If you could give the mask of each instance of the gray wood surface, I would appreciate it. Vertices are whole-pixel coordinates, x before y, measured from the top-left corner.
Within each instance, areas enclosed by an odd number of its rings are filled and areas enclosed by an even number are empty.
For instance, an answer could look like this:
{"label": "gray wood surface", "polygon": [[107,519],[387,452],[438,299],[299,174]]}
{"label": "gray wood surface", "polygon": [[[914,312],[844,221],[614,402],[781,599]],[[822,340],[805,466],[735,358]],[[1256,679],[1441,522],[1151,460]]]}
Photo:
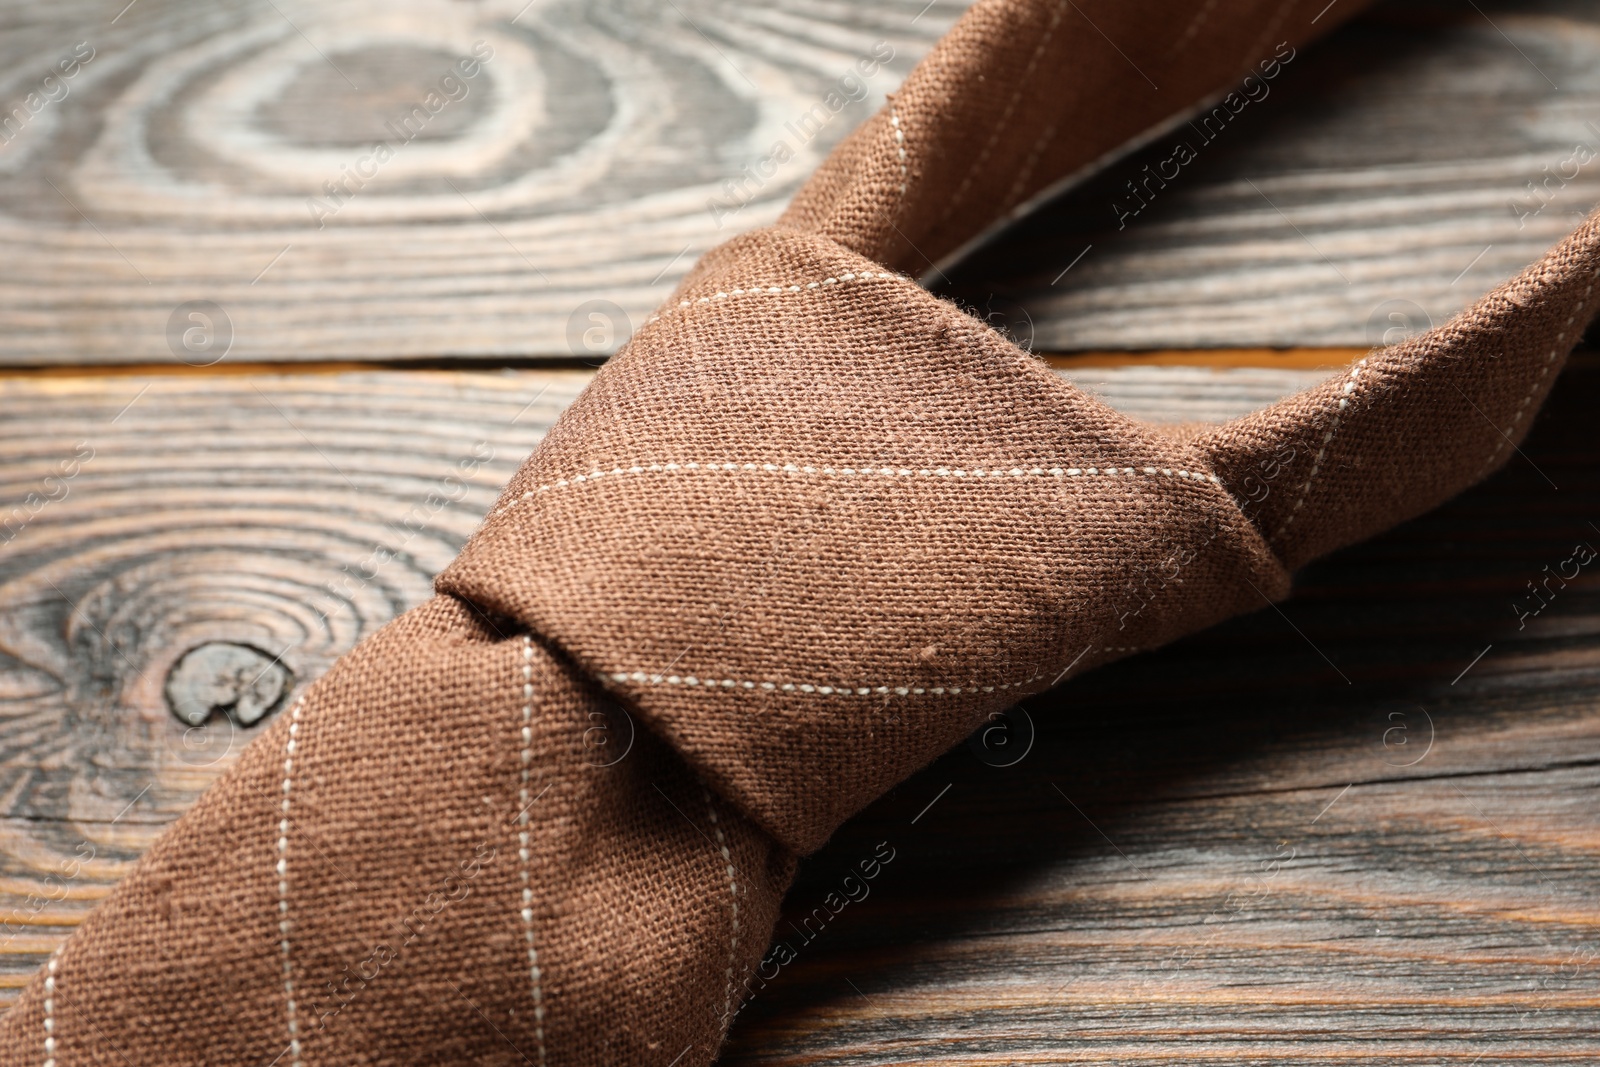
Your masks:
{"label": "gray wood surface", "polygon": [[[123,11],[76,1],[11,7],[0,47],[0,100],[13,114],[0,165],[0,364],[591,356],[613,350],[706,247],[771,218],[829,146],[869,113],[964,6],[963,0],[878,0],[866,5],[580,2],[299,5],[243,0],[219,4],[142,0]],[[930,281],[984,312],[1010,319],[1038,351],[1260,345],[1364,345],[1445,318],[1555,242],[1600,195],[1600,16],[1586,0],[1521,3],[1389,2],[1293,60],[1260,99],[1207,142],[1184,126],[1023,223],[998,248]],[[881,40],[895,56],[803,145],[792,128]],[[1119,230],[1118,214],[1135,204],[1125,185],[1170,156],[1177,138],[1195,142],[1198,157]],[[440,108],[404,143],[394,131],[480,40],[494,54],[435,98]],[[783,138],[796,156],[758,183],[744,173]],[[394,148],[391,160],[366,162],[377,139]],[[323,185],[343,180],[353,195],[335,199]]]}
{"label": "gray wood surface", "polygon": [[[966,4],[963,0],[874,0],[870,3],[706,0],[407,0],[403,3],[159,0],[29,3],[0,3],[0,106],[25,108],[0,145],[0,363],[21,364],[267,360],[603,354],[613,350],[704,250],[742,230],[769,222],[830,146],[872,112]],[[794,157],[767,174],[745,175],[783,139]],[[193,300],[215,304],[206,323],[173,312]],[[343,183],[350,195],[329,195],[324,183]],[[65,61],[75,74],[51,75]]]}
{"label": "gray wood surface", "polygon": [[1126,366],[1062,369],[1057,372],[1077,386],[1096,395],[1115,408],[1131,416],[1153,422],[1224,422],[1271,404],[1325,379],[1330,373],[1318,370],[1239,367],[1169,366],[1150,367],[1132,365]]}
{"label": "gray wood surface", "polygon": [[[1441,322],[1545,252],[1600,202],[1600,6],[1586,0],[1551,0],[1539,3],[1414,0],[1381,4],[1295,58],[1227,124],[1185,123],[1015,225],[1006,235],[933,282],[1043,351],[1296,345],[1371,346]],[[1172,165],[1180,141],[1195,152],[1192,163]]]}

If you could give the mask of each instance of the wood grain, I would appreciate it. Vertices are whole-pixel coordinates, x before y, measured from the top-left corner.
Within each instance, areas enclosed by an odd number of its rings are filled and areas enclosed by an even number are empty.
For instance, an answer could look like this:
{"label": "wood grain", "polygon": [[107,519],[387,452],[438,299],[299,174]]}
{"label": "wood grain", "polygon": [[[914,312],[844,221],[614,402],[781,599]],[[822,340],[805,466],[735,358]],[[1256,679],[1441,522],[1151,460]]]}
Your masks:
{"label": "wood grain", "polygon": [[1152,422],[1224,422],[1268,405],[1328,378],[1329,371],[1251,367],[1143,366],[1137,364],[1108,367],[1059,367],[1056,373],[1126,414]]}
{"label": "wood grain", "polygon": [[[1292,602],[1077,680],[1026,707],[1038,737],[1019,763],[995,767],[960,748],[862,814],[804,867],[778,935],[795,945],[795,960],[753,998],[737,1025],[728,1063],[1433,1063],[1590,1062],[1600,1051],[1600,918],[1592,888],[1600,863],[1600,585],[1587,573],[1519,631],[1512,605],[1580,539],[1600,544],[1600,450],[1591,431],[1600,367],[1591,356],[1566,372],[1521,459],[1489,483],[1399,530],[1306,570]],[[42,500],[0,551],[0,989],[12,991],[253,734],[223,710],[193,733],[174,716],[163,688],[185,651],[227,643],[272,654],[302,687],[361,636],[419,599],[529,447],[588,378],[586,372],[337,372],[326,374],[0,378],[2,501]],[[1318,377],[1316,371],[1124,366],[1072,369],[1073,379],[1141,417],[1173,422],[1255,406]],[[894,852],[865,897],[818,926],[813,910],[886,840]]]}
{"label": "wood grain", "polygon": [[[86,0],[31,6],[11,0],[0,55],[0,105],[28,114],[0,150],[0,364],[247,361],[602,355],[615,349],[704,249],[772,218],[829,146],[870,112],[965,6],[965,0],[879,0],[853,5],[686,0],[673,4],[429,0],[405,5],[140,0],[120,16]],[[1541,3],[1392,0],[1294,59],[1260,99],[1208,141],[1184,127],[1085,180],[989,248],[926,279],[1043,351],[1214,346],[1369,345],[1445,318],[1540,254],[1600,198],[1600,164],[1573,153],[1600,149],[1600,18],[1584,0]],[[895,56],[804,144],[792,129],[881,40]],[[480,40],[494,56],[404,144],[392,131]],[[1186,137],[1199,156],[1119,230],[1128,190]],[[781,139],[796,152],[768,178],[746,177]],[[94,52],[72,78],[44,81],[81,43]],[[190,301],[217,305],[185,348]],[[396,149],[387,163],[363,163],[377,139]],[[361,186],[337,204],[323,183]]]}
{"label": "wood grain", "polygon": [[[1293,59],[1227,124],[1184,123],[1019,221],[987,247],[929,280],[980,313],[1008,323],[1018,338],[1039,351],[1260,346],[1372,346],[1440,323],[1539,256],[1578,224],[1600,199],[1600,10],[1585,0],[1527,4],[1424,0],[1380,5]],[[1192,163],[1168,166],[1180,141],[1195,152]]]}
{"label": "wood grain", "polygon": [[[0,107],[22,107],[0,145],[0,362],[16,364],[336,359],[610,353],[704,250],[741,230],[769,222],[830,146],[867,116],[966,5],[962,0],[876,0],[866,4],[693,0],[647,5],[620,0],[343,2],[140,0],[129,6],[74,0],[46,4],[0,3]],[[169,344],[169,318],[191,300],[215,303],[208,344]],[[793,157],[748,177],[781,139]],[[52,75],[59,63],[76,64],[73,77]]]}
{"label": "wood grain", "polygon": [[[13,990],[170,821],[180,814],[288,700],[364,636],[429,595],[431,579],[454,555],[524,456],[590,376],[581,372],[461,375],[441,373],[107,379],[0,379],[0,771],[0,988]],[[206,697],[216,709],[199,728],[179,719],[172,705],[174,682],[205,695],[179,666],[192,653],[221,646],[251,650],[257,669],[221,681],[235,690],[270,679],[269,663],[285,671],[284,687],[255,719],[226,695]]]}

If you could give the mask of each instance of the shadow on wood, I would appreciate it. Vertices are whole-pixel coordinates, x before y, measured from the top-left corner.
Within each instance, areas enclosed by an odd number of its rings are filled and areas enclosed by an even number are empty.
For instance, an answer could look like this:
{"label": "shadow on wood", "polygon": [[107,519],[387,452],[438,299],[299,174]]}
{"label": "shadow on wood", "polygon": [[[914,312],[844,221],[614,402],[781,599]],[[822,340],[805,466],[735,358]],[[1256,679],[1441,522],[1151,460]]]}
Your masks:
{"label": "shadow on wood", "polygon": [[1391,343],[1441,322],[1525,266],[1575,228],[1600,198],[1600,19],[1593,4],[1567,0],[1537,5],[1410,0],[1381,4],[1278,67],[1277,76],[1241,85],[1237,107],[1198,114],[1018,221],[950,269],[938,287],[1040,351],[1305,345],[1368,346]]}

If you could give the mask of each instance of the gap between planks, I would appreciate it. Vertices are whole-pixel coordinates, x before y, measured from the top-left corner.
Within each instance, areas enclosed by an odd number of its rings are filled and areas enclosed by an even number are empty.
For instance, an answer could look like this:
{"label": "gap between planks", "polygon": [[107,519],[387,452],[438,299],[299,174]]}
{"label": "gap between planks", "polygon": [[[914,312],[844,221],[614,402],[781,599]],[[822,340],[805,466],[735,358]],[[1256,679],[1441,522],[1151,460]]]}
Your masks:
{"label": "gap between planks", "polygon": [[[595,370],[606,361],[598,358],[533,358],[360,361],[260,361],[222,362],[208,366],[159,363],[43,365],[0,367],[0,379],[148,377],[220,377],[258,375],[308,375],[382,372],[457,372],[513,370]],[[1336,370],[1367,354],[1370,349],[1342,347],[1256,348],[1176,349],[1078,352],[1070,353],[1043,352],[1038,355],[1050,366],[1060,369],[1124,366],[1207,366],[1219,368],[1312,369]]]}

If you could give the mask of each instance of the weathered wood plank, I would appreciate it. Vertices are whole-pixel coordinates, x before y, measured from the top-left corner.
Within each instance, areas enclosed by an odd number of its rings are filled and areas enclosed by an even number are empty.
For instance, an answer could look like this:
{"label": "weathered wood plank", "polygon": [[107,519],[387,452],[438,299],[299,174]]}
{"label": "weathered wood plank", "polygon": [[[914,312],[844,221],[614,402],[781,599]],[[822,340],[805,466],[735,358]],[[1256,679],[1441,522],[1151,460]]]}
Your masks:
{"label": "weathered wood plank", "polygon": [[[83,0],[37,5],[0,3],[0,45],[0,179],[0,363],[26,364],[97,362],[342,359],[547,354],[566,356],[612,352],[703,251],[741,229],[769,222],[830,146],[870,113],[962,9],[966,0],[875,0],[870,4],[680,0],[667,4],[422,0],[405,4],[147,0],[121,7]],[[209,324],[174,309],[204,300]],[[780,140],[787,156],[762,170]]]}
{"label": "weathered wood plank", "polygon": [[1224,422],[1269,405],[1328,377],[1328,372],[1306,369],[1181,366],[1127,366],[1093,368],[1067,367],[1056,370],[1063,377],[1130,416],[1154,422]]}
{"label": "weathered wood plank", "polygon": [[[591,354],[612,350],[704,249],[740,229],[768,222],[830,144],[870,112],[965,3],[880,0],[870,5],[748,6],[708,0],[647,11],[609,5],[545,4],[519,12],[436,2],[404,11],[143,0],[114,22],[94,4],[17,7],[1,49],[0,104],[24,108],[0,154],[0,361],[8,363],[240,359],[312,359]],[[1538,255],[1600,197],[1599,26],[1592,5],[1566,0],[1527,11],[1507,0],[1475,9],[1440,2],[1387,3],[1298,57],[1222,132],[1185,126],[1103,172],[952,272],[949,293],[1018,321],[1018,335],[1041,350],[1259,345],[1362,345],[1446,316]],[[894,52],[806,144],[790,129],[880,41]],[[480,39],[494,52],[410,141],[392,130]],[[1179,138],[1198,158],[1136,200],[1126,185],[1170,157]],[[782,138],[796,153],[770,176],[745,176]],[[348,197],[323,190],[357,168],[377,171]],[[210,300],[213,335],[178,306]],[[365,162],[376,139],[395,148],[387,163]],[[43,80],[59,62],[77,65],[73,77]]]}
{"label": "weathered wood plank", "polygon": [[1422,0],[1380,5],[1299,55],[1226,121],[1198,115],[1019,222],[995,243],[952,268],[940,287],[976,309],[1013,322],[1014,333],[1040,351],[1267,345],[1373,345],[1443,321],[1565,236],[1600,199],[1600,8],[1583,0],[1527,4]]}

